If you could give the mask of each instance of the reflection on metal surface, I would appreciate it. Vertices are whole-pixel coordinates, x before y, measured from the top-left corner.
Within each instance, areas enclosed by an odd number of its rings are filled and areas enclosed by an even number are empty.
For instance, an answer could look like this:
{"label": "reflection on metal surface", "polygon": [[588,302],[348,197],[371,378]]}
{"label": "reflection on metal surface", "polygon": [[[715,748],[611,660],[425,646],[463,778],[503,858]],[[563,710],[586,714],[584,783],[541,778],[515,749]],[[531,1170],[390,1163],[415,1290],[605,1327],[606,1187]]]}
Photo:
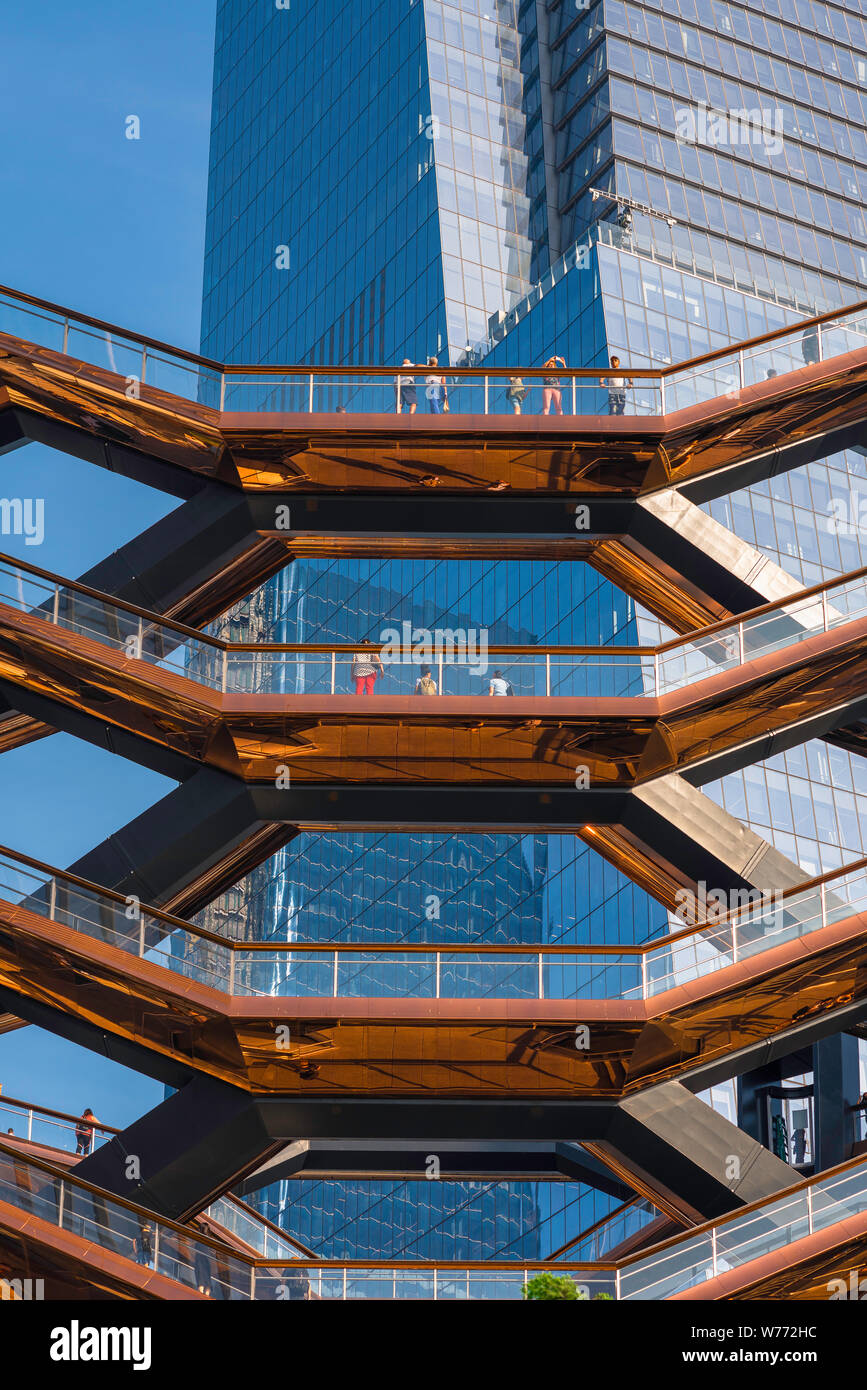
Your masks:
{"label": "reflection on metal surface", "polygon": [[[192,763],[205,763],[252,782],[274,781],[282,768],[290,767],[292,784],[363,784],[370,787],[412,784],[575,786],[576,769],[587,768],[591,788],[626,788],[703,763],[705,779],[714,776],[721,757],[732,767],[756,759],[756,740],[765,740],[765,753],[847,724],[849,740],[861,747],[860,707],[867,695],[867,615],[809,635],[796,623],[790,637],[761,649],[763,654],[721,662],[716,674],[706,674],[710,659],[702,654],[698,676],[691,680],[688,659],[682,681],[658,696],[522,696],[502,701],[474,695],[418,699],[408,695],[377,695],[366,699],[340,694],[227,693],[197,680],[201,657],[173,670],[157,664],[162,647],[148,660],[130,656],[124,627],[108,633],[103,629],[126,615],[102,599],[101,622],[84,625],[86,635],[50,621],[50,615],[0,605],[0,681],[50,702],[60,726],[79,719],[82,711],[143,741],[142,761],[148,761],[147,745],[163,747]],[[256,648],[256,661],[271,660],[271,648]],[[158,616],[149,619],[156,643],[161,630]],[[722,633],[709,639],[725,655]],[[701,634],[692,634],[689,648],[699,648]],[[829,605],[804,601],[818,612]],[[168,649],[179,640],[169,631]]]}
{"label": "reflection on metal surface", "polygon": [[427,491],[432,487],[452,492],[504,489],[523,495],[638,496],[655,488],[685,483],[774,449],[863,420],[867,411],[867,351],[863,348],[784,378],[699,404],[664,418],[546,417],[544,426],[535,417],[446,416],[432,424],[426,417],[366,415],[226,414],[145,384],[137,398],[126,397],[124,378],[2,334],[0,338],[0,408],[11,409],[48,434],[63,427],[108,440],[197,475],[253,491]]}
{"label": "reflection on metal surface", "polygon": [[239,1245],[233,1234],[179,1224],[91,1186],[43,1159],[24,1155],[0,1141],[0,1255],[13,1277],[46,1277],[49,1298],[98,1294],[158,1298],[208,1296],[222,1300],[271,1300],[284,1297],[290,1286],[304,1299],[390,1298],[463,1299],[474,1297],[521,1299],[526,1280],[545,1267],[618,1300],[713,1299],[859,1298],[860,1262],[867,1246],[867,1188],[863,1161],[851,1161],[726,1216],[632,1253],[621,1249],[579,1260],[492,1262],[330,1261],[284,1253],[279,1244],[262,1257]]}
{"label": "reflection on metal surface", "polygon": [[[297,943],[234,946],[198,929],[198,957],[182,941],[193,929],[155,912],[127,921],[110,896],[84,884],[70,889],[57,879],[19,902],[0,902],[0,985],[26,1018],[31,1001],[72,1015],[105,1032],[255,1092],[313,1096],[595,1098],[616,1099],[708,1066],[742,1069],[744,1054],[783,1034],[804,1040],[833,1028],[835,1015],[867,1001],[867,914],[821,888],[822,915],[798,926],[812,899],[803,891],[792,898],[792,929],[750,946],[747,928],[742,955],[691,969],[693,931],[684,934],[689,953],[665,965],[665,973],[629,995],[552,998],[478,996],[418,997],[390,989],[379,996],[257,995],[241,988],[251,964],[235,964],[237,953],[285,953],[287,968],[306,948]],[[585,958],[599,976],[606,953],[596,948],[562,947],[563,962]],[[291,1046],[278,1046],[276,1024],[288,1025]],[[679,939],[665,938],[659,949],[667,959]],[[592,1047],[580,1047],[580,1027],[591,1029]],[[387,961],[389,951],[372,943],[368,953]],[[644,951],[619,949],[625,959],[640,961]],[[218,960],[218,948],[232,956],[227,973]],[[94,918],[75,925],[83,903]]]}

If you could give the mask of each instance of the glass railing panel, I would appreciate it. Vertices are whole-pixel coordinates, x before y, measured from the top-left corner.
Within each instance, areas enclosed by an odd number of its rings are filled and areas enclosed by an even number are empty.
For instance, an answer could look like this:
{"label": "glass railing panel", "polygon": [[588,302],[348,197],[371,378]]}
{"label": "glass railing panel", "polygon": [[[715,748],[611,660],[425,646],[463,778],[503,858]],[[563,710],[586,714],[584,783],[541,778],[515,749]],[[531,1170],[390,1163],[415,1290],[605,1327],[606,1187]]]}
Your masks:
{"label": "glass railing panel", "polygon": [[523,1289],[527,1279],[526,1273],[523,1269],[491,1271],[489,1274],[482,1270],[470,1269],[468,1273],[468,1298],[473,1301],[484,1300],[521,1300],[523,1296]]}
{"label": "glass railing panel", "polygon": [[0,856],[0,896],[8,902],[17,903],[33,898],[35,903],[26,902],[28,909],[43,915],[48,915],[49,903],[45,891],[51,880],[48,874],[25,867],[5,856]]}
{"label": "glass railing panel", "polygon": [[794,1242],[809,1234],[808,1202],[806,1192],[800,1192],[766,1205],[741,1218],[720,1225],[716,1231],[718,1272],[741,1265]]}
{"label": "glass railing panel", "polygon": [[[226,412],[247,413],[267,412],[291,414],[310,413],[312,398],[315,402],[315,386],[311,389],[311,374],[303,372],[245,376],[226,372],[222,407]],[[340,403],[339,398],[334,396],[334,411]]]}
{"label": "glass railing panel", "polygon": [[155,1266],[158,1272],[178,1282],[186,1284],[207,1296],[222,1301],[242,1301],[251,1299],[252,1271],[248,1263],[226,1252],[217,1250],[197,1240],[188,1238],[170,1228],[162,1227],[159,1232],[158,1255]]}
{"label": "glass railing panel", "polygon": [[826,608],[828,629],[833,628],[863,616],[867,607],[867,578],[861,577],[842,583],[827,591]]}
{"label": "glass railing panel", "polygon": [[[171,970],[187,979],[224,992],[231,992],[232,950],[217,943],[178,930],[165,937],[166,927],[157,921],[153,924],[156,931],[146,933],[151,942],[143,954],[143,959]],[[152,941],[161,925],[163,940]]]}
{"label": "glass railing panel", "polygon": [[[0,603],[26,613],[31,612],[40,617],[48,615],[49,621],[53,612],[56,589],[54,585],[45,580],[29,575],[26,571],[4,563],[0,568]],[[47,614],[40,613],[41,608],[47,609]]]}
{"label": "glass railing panel", "polygon": [[495,955],[488,953],[443,953],[440,958],[440,997],[455,999],[477,999],[489,997],[505,999],[539,998],[541,981],[540,960],[538,956],[525,957],[514,954]]}
{"label": "glass railing panel", "polygon": [[867,320],[862,310],[854,314],[819,326],[822,356],[823,360],[867,348]]}
{"label": "glass railing panel", "polygon": [[683,1241],[659,1254],[627,1266],[620,1273],[620,1300],[627,1301],[639,1299],[662,1300],[687,1289],[713,1276],[713,1248],[710,1233]]}
{"label": "glass railing panel", "polygon": [[646,958],[646,993],[649,998],[689,981],[710,974],[733,963],[730,930],[727,941],[721,933],[710,939],[699,932],[682,940],[649,952]]}
{"label": "glass railing panel", "polygon": [[59,1211],[61,1181],[30,1166],[23,1159],[0,1152],[0,1201],[56,1225]]}
{"label": "glass railing panel", "polygon": [[142,345],[124,336],[78,323],[73,320],[69,325],[66,354],[92,367],[123,377],[133,391],[142,380],[142,367],[145,351]]}
{"label": "glass railing panel", "polygon": [[747,387],[760,384],[799,369],[808,364],[809,345],[800,332],[795,338],[785,337],[763,345],[745,349],[743,355],[744,385]]}
{"label": "glass railing panel", "polygon": [[672,649],[660,652],[658,659],[659,683],[659,693],[663,694],[676,689],[680,689],[693,682],[738,666],[741,660],[738,630],[726,629],[703,638],[699,637]]}
{"label": "glass railing panel", "polygon": [[640,997],[642,981],[641,956],[588,955],[577,953],[552,954],[543,958],[542,977],[542,997],[553,999],[592,999]]}
{"label": "glass railing panel", "polygon": [[737,354],[733,353],[725,357],[692,369],[666,377],[664,389],[666,413],[670,413],[708,402],[716,398],[737,393],[740,388],[740,370]]}
{"label": "glass railing panel", "polygon": [[140,1263],[149,1263],[153,1268],[152,1259],[147,1259],[147,1233],[156,1230],[156,1221],[152,1224],[140,1215],[117,1205],[101,1194],[91,1192],[72,1183],[63,1181],[63,1208],[59,1223],[61,1228],[82,1239]]}
{"label": "glass railing panel", "polygon": [[863,1213],[867,1204],[867,1169],[861,1166],[844,1173],[832,1176],[813,1185],[811,1200],[813,1230],[820,1230],[855,1215]]}
{"label": "glass railing panel", "polygon": [[284,997],[334,997],[334,970],[335,960],[333,952],[294,952],[290,949],[272,952],[246,952],[242,948],[235,953],[234,993],[258,996],[274,994]]}
{"label": "glass railing panel", "polygon": [[407,997],[422,998],[436,997],[437,978],[435,955],[426,953],[389,954],[385,955],[373,951],[337,954],[337,986],[339,996],[349,998]]}
{"label": "glass railing panel", "polygon": [[780,895],[763,910],[757,910],[737,920],[735,930],[737,957],[740,961],[821,928],[823,924],[821,893],[817,890],[802,894],[797,894],[784,899]]}
{"label": "glass railing panel", "polygon": [[157,349],[147,348],[143,368],[145,385],[180,397],[187,401],[219,406],[219,387],[214,401],[214,386],[220,379],[220,375],[182,357],[168,354]]}
{"label": "glass railing panel", "polygon": [[49,310],[21,303],[3,294],[0,298],[0,332],[20,338],[26,342],[61,353],[64,348],[64,317]]}

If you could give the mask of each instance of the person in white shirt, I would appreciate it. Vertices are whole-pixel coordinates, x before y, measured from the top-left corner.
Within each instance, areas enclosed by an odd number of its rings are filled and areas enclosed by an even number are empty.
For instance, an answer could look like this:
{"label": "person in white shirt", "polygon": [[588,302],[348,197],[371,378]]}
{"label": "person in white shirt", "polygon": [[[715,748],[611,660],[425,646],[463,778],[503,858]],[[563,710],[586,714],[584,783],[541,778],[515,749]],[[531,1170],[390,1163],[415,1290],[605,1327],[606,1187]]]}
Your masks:
{"label": "person in white shirt", "polygon": [[[625,409],[627,388],[631,388],[632,380],[621,376],[613,376],[608,378],[608,415],[624,415]],[[612,368],[620,368],[620,358],[612,355],[610,362]]]}
{"label": "person in white shirt", "polygon": [[501,670],[495,670],[489,684],[488,696],[507,696],[510,692],[510,687],[509,683],[502,675]]}

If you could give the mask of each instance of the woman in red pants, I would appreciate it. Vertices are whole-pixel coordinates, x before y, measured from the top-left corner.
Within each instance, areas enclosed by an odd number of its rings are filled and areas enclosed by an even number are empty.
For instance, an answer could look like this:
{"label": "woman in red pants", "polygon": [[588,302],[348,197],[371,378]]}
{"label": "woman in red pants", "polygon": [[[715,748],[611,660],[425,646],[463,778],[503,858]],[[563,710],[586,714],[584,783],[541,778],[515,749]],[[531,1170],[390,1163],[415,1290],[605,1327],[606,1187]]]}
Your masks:
{"label": "woman in red pants", "polygon": [[376,679],[385,675],[382,661],[372,642],[365,641],[360,644],[360,649],[352,654],[351,676],[355,681],[355,695],[373,695]]}

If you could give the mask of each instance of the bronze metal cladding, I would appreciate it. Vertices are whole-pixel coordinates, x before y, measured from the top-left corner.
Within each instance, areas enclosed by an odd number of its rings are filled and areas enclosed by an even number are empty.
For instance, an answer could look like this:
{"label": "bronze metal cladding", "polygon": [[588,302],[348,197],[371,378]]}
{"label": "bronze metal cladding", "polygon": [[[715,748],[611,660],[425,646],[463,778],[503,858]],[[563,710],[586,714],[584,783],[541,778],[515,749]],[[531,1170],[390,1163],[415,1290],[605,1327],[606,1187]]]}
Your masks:
{"label": "bronze metal cladding", "polygon": [[576,767],[589,767],[591,786],[623,788],[687,767],[837,709],[844,724],[850,707],[867,693],[867,618],[858,619],[656,698],[641,696],[606,698],[517,697],[512,700],[451,696],[422,701],[409,696],[225,694],[30,614],[0,605],[0,677],[65,707],[84,710],[103,722],[252,782],[273,781],[281,767],[290,766],[293,785],[336,782],[386,785],[427,782],[472,785],[520,784],[547,787],[574,785]]}
{"label": "bronze metal cladding", "polygon": [[[642,1001],[629,999],[532,1000],[377,998],[312,998],[231,996],[43,916],[22,905],[0,902],[0,984],[23,1001],[29,999],[84,1019],[108,1033],[255,1092],[327,1096],[617,1098],[737,1054],[775,1036],[809,1028],[867,997],[867,914],[857,914]],[[576,1026],[591,1027],[593,1050],[576,1049]],[[290,1047],[278,1046],[277,1024],[289,1025]],[[131,946],[139,927],[130,922]]]}
{"label": "bronze metal cladding", "polygon": [[867,418],[867,350],[861,349],[662,417],[566,416],[562,417],[451,415],[441,417],[221,412],[143,383],[138,397],[127,397],[125,377],[6,334],[0,334],[0,408],[19,410],[129,448],[194,473],[252,491],[425,492],[433,488],[454,493],[496,491],[535,496],[565,494],[636,497],[661,486],[681,484],[769,450]]}

